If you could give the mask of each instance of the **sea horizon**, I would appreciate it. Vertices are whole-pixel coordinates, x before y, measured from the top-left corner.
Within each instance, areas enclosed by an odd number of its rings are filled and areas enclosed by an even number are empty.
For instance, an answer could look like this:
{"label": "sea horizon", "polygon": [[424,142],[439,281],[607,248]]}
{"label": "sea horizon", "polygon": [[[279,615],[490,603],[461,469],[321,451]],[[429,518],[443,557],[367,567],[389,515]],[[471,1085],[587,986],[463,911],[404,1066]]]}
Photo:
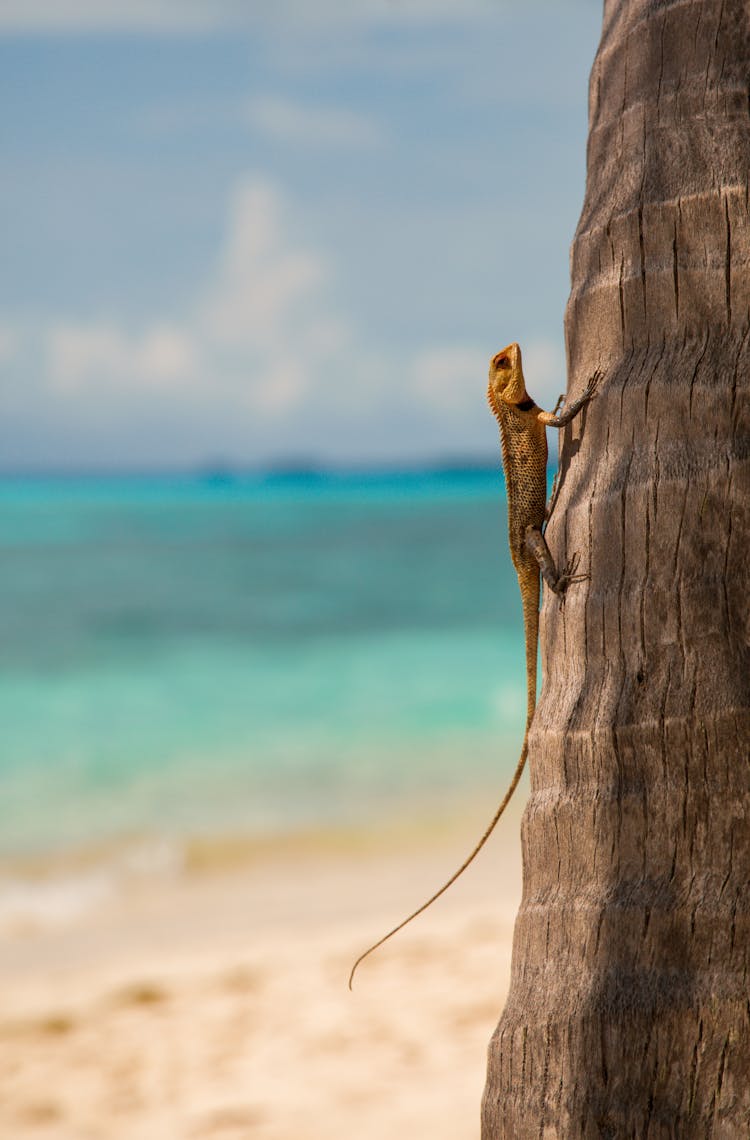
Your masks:
{"label": "sea horizon", "polygon": [[64,482],[82,480],[164,480],[175,479],[243,481],[322,478],[341,479],[361,479],[403,476],[407,478],[425,474],[468,475],[502,472],[499,452],[485,455],[438,454],[419,459],[407,458],[360,461],[300,456],[281,456],[261,462],[237,462],[220,458],[181,464],[149,465],[44,465],[0,467],[0,481],[57,481]]}

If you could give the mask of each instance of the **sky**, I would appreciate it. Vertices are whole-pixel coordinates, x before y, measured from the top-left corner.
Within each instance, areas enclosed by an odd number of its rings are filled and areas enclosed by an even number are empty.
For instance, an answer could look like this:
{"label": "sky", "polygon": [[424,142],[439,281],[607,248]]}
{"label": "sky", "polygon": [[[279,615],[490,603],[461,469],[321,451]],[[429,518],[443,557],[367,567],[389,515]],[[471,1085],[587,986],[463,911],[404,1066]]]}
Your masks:
{"label": "sky", "polygon": [[548,407],[565,387],[563,316],[569,285],[568,252],[584,196],[588,76],[602,23],[598,0],[106,0],[0,0],[0,331],[0,471],[148,470],[296,464],[373,465],[483,459],[497,451],[497,428],[485,404],[488,359],[507,343],[520,341],[529,391]]}

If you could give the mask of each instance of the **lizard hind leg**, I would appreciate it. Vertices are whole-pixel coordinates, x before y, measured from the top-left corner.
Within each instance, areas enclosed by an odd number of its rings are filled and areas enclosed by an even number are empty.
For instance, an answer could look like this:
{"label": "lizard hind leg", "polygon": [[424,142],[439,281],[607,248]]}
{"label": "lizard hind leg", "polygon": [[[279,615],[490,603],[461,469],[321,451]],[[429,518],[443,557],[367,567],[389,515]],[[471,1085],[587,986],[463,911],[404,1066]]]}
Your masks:
{"label": "lizard hind leg", "polygon": [[567,588],[570,584],[586,581],[590,579],[590,574],[586,573],[577,573],[580,557],[579,553],[575,552],[562,569],[559,574],[556,592],[558,595],[560,606],[564,605]]}
{"label": "lizard hind leg", "polygon": [[569,585],[578,582],[588,580],[589,574],[577,574],[579,556],[576,552],[559,573],[541,530],[537,527],[531,525],[526,528],[525,535],[525,546],[536,562],[542,577],[552,591],[562,600]]}

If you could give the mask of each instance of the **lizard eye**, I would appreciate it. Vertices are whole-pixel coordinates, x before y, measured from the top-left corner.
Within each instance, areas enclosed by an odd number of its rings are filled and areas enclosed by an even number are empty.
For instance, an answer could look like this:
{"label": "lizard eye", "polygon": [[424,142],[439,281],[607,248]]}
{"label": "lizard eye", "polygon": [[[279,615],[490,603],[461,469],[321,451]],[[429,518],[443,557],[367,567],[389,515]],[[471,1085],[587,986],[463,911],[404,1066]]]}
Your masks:
{"label": "lizard eye", "polygon": [[510,363],[507,357],[500,357],[496,362],[497,367],[501,369],[506,369],[510,367]]}

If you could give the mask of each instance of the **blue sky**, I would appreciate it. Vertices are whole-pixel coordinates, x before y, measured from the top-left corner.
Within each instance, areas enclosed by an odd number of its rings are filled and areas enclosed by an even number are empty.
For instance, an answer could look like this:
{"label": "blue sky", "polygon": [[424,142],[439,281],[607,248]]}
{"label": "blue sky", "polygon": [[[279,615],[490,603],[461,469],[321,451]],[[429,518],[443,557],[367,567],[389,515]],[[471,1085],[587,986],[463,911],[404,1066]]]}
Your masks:
{"label": "blue sky", "polygon": [[419,462],[442,457],[486,456],[496,450],[496,428],[484,404],[488,357],[512,339],[524,347],[528,387],[539,402],[551,404],[564,385],[563,314],[568,288],[568,250],[584,194],[587,80],[602,21],[599,0],[275,0],[0,0],[0,97],[2,101],[0,211],[0,468],[11,469],[154,468],[222,463],[252,465],[290,459],[343,463]]}

